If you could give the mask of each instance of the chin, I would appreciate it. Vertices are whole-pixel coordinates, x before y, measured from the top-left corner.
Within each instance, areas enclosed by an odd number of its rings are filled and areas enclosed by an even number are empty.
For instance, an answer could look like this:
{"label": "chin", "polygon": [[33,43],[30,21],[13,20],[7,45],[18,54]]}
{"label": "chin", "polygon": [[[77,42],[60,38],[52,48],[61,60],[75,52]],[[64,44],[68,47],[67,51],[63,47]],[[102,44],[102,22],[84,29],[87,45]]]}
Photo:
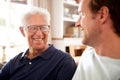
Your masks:
{"label": "chin", "polygon": [[84,45],[88,45],[88,40],[84,38],[83,38],[82,42]]}
{"label": "chin", "polygon": [[45,46],[38,45],[36,46],[34,46],[33,49],[40,49],[44,47]]}

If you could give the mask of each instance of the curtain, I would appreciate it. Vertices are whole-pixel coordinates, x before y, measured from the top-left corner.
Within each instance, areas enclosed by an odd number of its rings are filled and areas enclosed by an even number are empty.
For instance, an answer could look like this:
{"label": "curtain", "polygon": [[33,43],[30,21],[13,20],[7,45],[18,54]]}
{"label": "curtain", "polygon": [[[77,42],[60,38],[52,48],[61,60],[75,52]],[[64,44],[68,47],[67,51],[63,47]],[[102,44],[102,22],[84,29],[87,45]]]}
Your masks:
{"label": "curtain", "polygon": [[31,2],[31,5],[44,8],[47,9],[48,9],[49,4],[48,6],[48,0],[31,0],[30,4]]}

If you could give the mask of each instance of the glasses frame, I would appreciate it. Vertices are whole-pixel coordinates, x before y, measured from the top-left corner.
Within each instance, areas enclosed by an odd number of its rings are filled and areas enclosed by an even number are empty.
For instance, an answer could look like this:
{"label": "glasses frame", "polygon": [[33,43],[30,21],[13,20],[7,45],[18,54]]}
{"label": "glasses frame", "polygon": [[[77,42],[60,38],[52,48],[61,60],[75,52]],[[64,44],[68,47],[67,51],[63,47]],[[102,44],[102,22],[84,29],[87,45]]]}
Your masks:
{"label": "glasses frame", "polygon": [[33,33],[37,32],[39,29],[41,32],[45,32],[49,31],[50,27],[49,25],[31,25],[26,27],[28,32]]}

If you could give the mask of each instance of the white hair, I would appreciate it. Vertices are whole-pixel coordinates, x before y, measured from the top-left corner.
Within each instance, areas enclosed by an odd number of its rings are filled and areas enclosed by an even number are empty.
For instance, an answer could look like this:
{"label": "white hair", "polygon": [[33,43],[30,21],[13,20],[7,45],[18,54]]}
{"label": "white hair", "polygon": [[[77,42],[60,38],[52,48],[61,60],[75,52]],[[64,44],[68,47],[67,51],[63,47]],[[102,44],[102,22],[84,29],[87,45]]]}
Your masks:
{"label": "white hair", "polygon": [[43,16],[47,21],[49,24],[50,22],[50,14],[47,9],[42,8],[38,7],[30,7],[32,8],[28,8],[24,14],[23,12],[22,19],[21,18],[22,22],[21,20],[22,26],[26,26],[26,24],[30,16],[31,17],[33,15],[39,14]]}

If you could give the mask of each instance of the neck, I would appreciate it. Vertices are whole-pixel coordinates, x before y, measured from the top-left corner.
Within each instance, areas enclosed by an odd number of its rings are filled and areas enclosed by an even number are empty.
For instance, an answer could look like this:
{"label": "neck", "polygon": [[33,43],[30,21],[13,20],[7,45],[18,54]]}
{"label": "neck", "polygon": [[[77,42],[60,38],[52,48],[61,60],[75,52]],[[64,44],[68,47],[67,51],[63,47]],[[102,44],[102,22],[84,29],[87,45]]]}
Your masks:
{"label": "neck", "polygon": [[48,46],[47,46],[43,49],[34,49],[30,48],[28,54],[27,52],[27,57],[30,59],[32,59],[38,56],[39,56],[50,47]]}
{"label": "neck", "polygon": [[[101,41],[98,45],[97,43],[97,46],[94,46],[95,49],[98,55],[111,57],[112,58],[120,59],[120,38],[116,37],[118,38],[111,38],[113,37],[109,38],[107,36],[107,39],[105,38],[103,38],[107,40],[105,40]],[[104,42],[103,43],[103,41],[104,41]]]}

